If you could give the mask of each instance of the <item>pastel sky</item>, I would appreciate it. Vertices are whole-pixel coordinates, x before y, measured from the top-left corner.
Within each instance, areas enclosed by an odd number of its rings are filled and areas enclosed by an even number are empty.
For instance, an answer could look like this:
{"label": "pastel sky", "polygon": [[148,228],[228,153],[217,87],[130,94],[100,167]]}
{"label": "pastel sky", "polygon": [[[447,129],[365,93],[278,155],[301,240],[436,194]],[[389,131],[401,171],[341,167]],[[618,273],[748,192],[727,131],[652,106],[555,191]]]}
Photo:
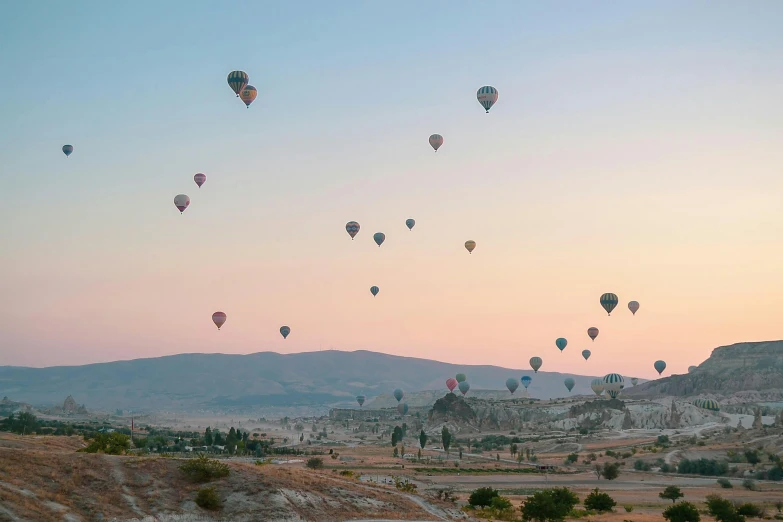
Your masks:
{"label": "pastel sky", "polygon": [[[469,364],[486,363],[526,369],[531,355],[544,357],[543,369],[597,375],[612,371],[651,379],[656,358],[668,361],[667,375],[703,361],[714,347],[737,342],[783,338],[783,2],[710,0],[638,2],[613,1],[245,2],[145,1],[12,2],[4,4],[0,26],[0,365],[51,366],[196,352],[250,353],[364,349]],[[233,69],[246,70],[260,94],[249,110],[232,94],[225,77]],[[487,115],[476,101],[476,90],[485,84],[497,87],[500,100]],[[609,318],[597,303],[602,292],[617,293],[622,304]],[[172,203],[184,191],[193,201],[182,217]],[[229,320],[219,333],[210,320],[214,310],[226,311]],[[446,140],[435,154],[426,139],[437,131]],[[362,224],[354,242],[343,227],[351,219]],[[191,179],[199,171],[209,178],[200,190]],[[553,342],[561,335],[570,341],[562,355]],[[380,249],[371,240],[377,230],[388,237]],[[635,317],[625,307],[632,298],[642,304]],[[585,332],[590,325],[602,330],[593,344]],[[470,238],[479,244],[471,256],[462,245]],[[287,341],[277,331],[284,323],[293,329]],[[76,148],[69,159],[59,149],[67,142]],[[403,222],[411,216],[418,223],[410,233]],[[586,363],[579,352],[586,347],[594,353]]]}

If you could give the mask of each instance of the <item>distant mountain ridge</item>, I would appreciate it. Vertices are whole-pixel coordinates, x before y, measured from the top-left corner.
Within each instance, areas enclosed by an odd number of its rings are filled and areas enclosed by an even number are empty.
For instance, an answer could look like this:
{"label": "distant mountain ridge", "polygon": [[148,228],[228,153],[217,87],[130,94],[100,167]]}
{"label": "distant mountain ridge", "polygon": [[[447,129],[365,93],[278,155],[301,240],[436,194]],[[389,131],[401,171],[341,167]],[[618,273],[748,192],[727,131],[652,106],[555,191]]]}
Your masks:
{"label": "distant mountain ridge", "polygon": [[0,367],[0,395],[37,405],[50,404],[69,394],[91,409],[108,410],[116,409],[189,411],[225,408],[251,409],[255,407],[314,405],[353,405],[355,394],[365,394],[369,398],[390,393],[395,388],[412,391],[445,389],[445,380],[461,372],[466,373],[473,389],[503,390],[506,378],[528,375],[534,378],[528,393],[535,398],[552,398],[570,395],[563,384],[565,377],[572,377],[576,382],[572,395],[590,393],[589,383],[595,377],[506,368],[484,365],[459,365],[424,359],[397,356],[361,350],[352,352],[330,350],[289,354],[266,352],[245,355],[225,354],[187,354],[85,365],[42,368]]}

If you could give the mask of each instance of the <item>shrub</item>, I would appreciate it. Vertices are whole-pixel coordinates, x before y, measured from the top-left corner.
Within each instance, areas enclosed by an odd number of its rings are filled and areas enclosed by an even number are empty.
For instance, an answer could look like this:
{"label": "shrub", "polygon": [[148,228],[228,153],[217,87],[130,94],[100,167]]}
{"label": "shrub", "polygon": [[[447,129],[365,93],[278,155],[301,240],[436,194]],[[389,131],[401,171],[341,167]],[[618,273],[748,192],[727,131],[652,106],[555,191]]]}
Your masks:
{"label": "shrub", "polygon": [[717,482],[722,488],[727,489],[733,488],[733,486],[731,482],[726,478],[721,478],[717,480]]}
{"label": "shrub", "polygon": [[742,484],[744,488],[748,490],[755,491],[757,488],[756,483],[754,480],[750,479],[745,479]]}
{"label": "shrub", "polygon": [[532,520],[541,522],[554,520],[555,521],[563,520],[568,513],[571,512],[578,502],[578,497],[567,488],[563,487],[539,491],[528,497],[521,506],[522,516],[523,520],[528,521]]}
{"label": "shrub", "polygon": [[215,479],[225,477],[229,475],[230,469],[228,465],[217,460],[207,458],[205,455],[199,455],[197,458],[191,459],[180,466],[180,470],[191,480],[195,482],[208,482]]}
{"label": "shrub", "polygon": [[726,461],[711,459],[703,459],[694,460],[684,459],[679,462],[678,467],[678,472],[684,474],[693,474],[718,476],[725,475],[728,471],[728,464]]}
{"label": "shrub", "polygon": [[198,506],[204,509],[215,510],[222,508],[222,503],[214,487],[204,487],[199,490],[196,496],[195,501]]}
{"label": "shrub", "polygon": [[780,513],[783,508],[783,501],[779,500],[777,502],[776,500],[775,506],[778,512]]}
{"label": "shrub", "polygon": [[659,492],[659,497],[663,499],[670,499],[675,504],[676,500],[684,496],[679,487],[671,485],[673,486],[667,486],[660,494]]}
{"label": "shrub", "polygon": [[97,433],[92,437],[90,442],[87,447],[78,451],[88,453],[101,453],[113,455],[120,455],[126,452],[130,447],[130,437],[118,432],[111,433]]}
{"label": "shrub", "polygon": [[600,512],[611,511],[616,504],[616,503],[608,494],[601,492],[596,487],[586,498],[584,502],[585,508]]}
{"label": "shrub", "polygon": [[688,502],[682,502],[669,506],[663,513],[663,518],[671,522],[700,522],[700,515],[696,507],[692,504]]}
{"label": "shrub", "polygon": [[513,508],[512,504],[510,500],[501,496],[497,496],[492,499],[490,506],[493,509],[499,512],[507,511]]}
{"label": "shrub", "polygon": [[629,513],[633,512],[634,506],[632,505],[624,505],[624,507],[625,511]]}
{"label": "shrub", "polygon": [[764,510],[760,507],[754,504],[750,503],[745,503],[735,506],[738,514],[748,517],[761,518],[764,514]]}
{"label": "shrub", "polygon": [[660,471],[664,473],[669,473],[674,471],[673,467],[669,464],[664,462],[664,463],[660,465]]}
{"label": "shrub", "polygon": [[610,463],[606,462],[602,469],[602,475],[608,480],[613,480],[619,476],[619,465],[616,463]]}
{"label": "shrub", "polygon": [[322,469],[324,466],[323,461],[321,458],[315,457],[311,457],[311,458],[307,460],[306,465],[308,468],[313,469]]}
{"label": "shrub", "polygon": [[706,501],[708,512],[711,515],[719,522],[744,522],[745,517],[737,512],[733,504],[729,501],[715,494],[706,496]]}
{"label": "shrub", "polygon": [[491,505],[494,498],[498,497],[499,495],[498,491],[490,487],[481,487],[472,492],[468,500],[469,504],[474,507],[487,507]]}
{"label": "shrub", "polygon": [[640,459],[639,459],[635,461],[634,465],[634,469],[640,471],[649,471],[650,469],[650,465]]}
{"label": "shrub", "polygon": [[569,464],[577,462],[579,457],[577,453],[572,453],[567,456],[565,462],[567,464]]}

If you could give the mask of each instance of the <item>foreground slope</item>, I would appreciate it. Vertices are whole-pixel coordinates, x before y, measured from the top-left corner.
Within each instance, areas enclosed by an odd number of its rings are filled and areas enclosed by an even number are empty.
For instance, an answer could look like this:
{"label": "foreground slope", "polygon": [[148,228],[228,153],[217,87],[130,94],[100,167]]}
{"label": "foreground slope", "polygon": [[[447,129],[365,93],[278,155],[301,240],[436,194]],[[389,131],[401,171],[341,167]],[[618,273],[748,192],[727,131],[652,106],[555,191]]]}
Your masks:
{"label": "foreground slope", "polygon": [[459,372],[467,373],[472,389],[503,389],[507,377],[533,376],[530,395],[539,398],[562,397],[569,394],[562,382],[569,375],[577,382],[572,394],[590,393],[589,382],[593,377],[523,370],[479,365],[458,365],[423,359],[396,356],[366,351],[322,351],[292,354],[265,352],[247,355],[217,354],[189,354],[78,366],[39,368],[0,367],[0,395],[34,404],[52,404],[70,393],[90,409],[185,410],[237,407],[323,405],[341,402],[354,405],[354,395],[364,394],[370,397],[389,393],[397,387],[410,391],[427,390],[445,390],[445,380]]}
{"label": "foreground slope", "polygon": [[330,521],[360,519],[428,520],[433,519],[422,507],[403,494],[386,491],[326,472],[317,472],[291,464],[285,467],[228,462],[232,469],[229,477],[212,482],[224,503],[224,508],[214,515],[198,507],[193,500],[201,485],[188,482],[178,468],[183,460],[157,457],[133,457],[75,453],[84,443],[77,437],[22,437],[1,433],[0,438],[0,520],[20,521],[37,520],[126,520],[165,515],[194,515],[193,520],[269,521]]}

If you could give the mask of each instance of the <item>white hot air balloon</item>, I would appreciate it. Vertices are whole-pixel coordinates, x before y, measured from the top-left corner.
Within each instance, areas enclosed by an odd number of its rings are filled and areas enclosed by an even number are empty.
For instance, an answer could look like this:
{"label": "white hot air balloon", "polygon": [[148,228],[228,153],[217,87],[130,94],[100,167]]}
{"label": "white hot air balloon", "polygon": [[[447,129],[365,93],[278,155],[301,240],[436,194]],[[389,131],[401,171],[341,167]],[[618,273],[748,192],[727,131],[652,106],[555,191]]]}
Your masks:
{"label": "white hot air balloon", "polygon": [[491,107],[497,102],[498,98],[498,90],[491,86],[485,86],[480,88],[477,92],[477,97],[478,101],[486,111],[488,113]]}
{"label": "white hot air balloon", "polygon": [[187,195],[183,194],[178,194],[174,199],[174,204],[180,211],[182,213],[188,208],[190,203],[190,199]]}

